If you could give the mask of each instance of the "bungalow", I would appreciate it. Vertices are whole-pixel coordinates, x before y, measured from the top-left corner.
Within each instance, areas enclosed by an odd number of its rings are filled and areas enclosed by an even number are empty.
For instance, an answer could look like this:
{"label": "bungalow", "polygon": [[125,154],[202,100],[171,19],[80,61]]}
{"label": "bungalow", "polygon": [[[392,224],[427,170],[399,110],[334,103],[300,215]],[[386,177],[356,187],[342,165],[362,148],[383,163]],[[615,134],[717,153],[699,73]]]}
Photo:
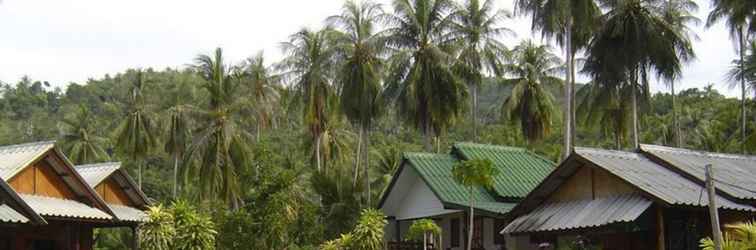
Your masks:
{"label": "bungalow", "polygon": [[125,170],[121,168],[121,162],[109,162],[103,163],[83,165],[79,165],[75,167],[77,171],[84,179],[97,193],[103,199],[113,212],[118,221],[118,225],[131,226],[134,230],[141,223],[147,221],[147,216],[144,211],[149,205],[148,199]]}
{"label": "bungalow", "polygon": [[637,152],[630,152],[585,148],[578,148],[510,212],[508,219],[513,220],[500,233],[511,236],[528,236],[531,242],[547,245],[552,249],[575,244],[587,244],[610,250],[639,249],[679,250],[698,249],[699,240],[711,234],[708,212],[708,197],[705,189],[703,168],[707,164],[712,164],[716,180],[717,192],[716,200],[722,224],[730,223],[749,219],[756,215],[756,208],[752,207],[755,194],[746,190],[756,190],[756,183],[753,178],[756,171],[756,158],[748,156],[717,154],[643,144]]}
{"label": "bungalow", "polygon": [[[454,145],[449,154],[414,153],[405,153],[400,166],[383,195],[377,207],[390,219],[384,233],[390,249],[402,249],[411,243],[404,241],[410,225],[415,220],[426,218],[433,219],[442,229],[441,242],[437,242],[435,249],[446,249],[455,250],[464,249],[467,239],[467,228],[473,226],[473,248],[478,249],[502,249],[506,246],[516,244],[519,239],[509,239],[497,233],[505,226],[504,216],[533,188],[554,169],[554,163],[525,149],[500,146],[466,143],[459,143]],[[493,189],[476,188],[473,193],[475,218],[473,225],[469,225],[467,217],[468,207],[468,190],[453,179],[451,171],[454,165],[461,161],[471,159],[489,159],[500,172],[495,179],[495,183]],[[528,242],[520,242],[521,246],[536,247]]]}
{"label": "bungalow", "polygon": [[0,249],[70,249],[75,250],[93,248],[93,228],[124,225],[112,208],[105,201],[82,177],[68,160],[52,142],[38,142],[0,147],[0,232]]}

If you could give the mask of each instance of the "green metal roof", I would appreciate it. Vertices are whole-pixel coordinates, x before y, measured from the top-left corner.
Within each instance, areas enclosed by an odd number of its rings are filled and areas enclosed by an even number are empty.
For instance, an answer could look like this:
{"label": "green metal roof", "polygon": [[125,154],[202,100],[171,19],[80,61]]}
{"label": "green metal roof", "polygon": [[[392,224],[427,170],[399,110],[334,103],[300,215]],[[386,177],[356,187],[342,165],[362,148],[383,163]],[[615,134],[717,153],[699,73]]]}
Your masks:
{"label": "green metal roof", "polygon": [[509,198],[523,198],[554,170],[556,164],[528,150],[521,148],[470,143],[458,143],[454,145],[453,152],[460,154],[462,158],[466,160],[475,159],[490,159],[501,173],[495,177],[494,189],[499,196]]}
{"label": "green metal roof", "polygon": [[462,209],[468,206],[468,189],[456,182],[452,174],[452,169],[460,160],[477,159],[490,159],[499,170],[500,174],[496,176],[493,190],[482,188],[473,188],[474,208],[497,214],[502,214],[508,212],[516,205],[511,198],[522,198],[554,169],[554,163],[524,149],[508,147],[468,143],[460,143],[455,145],[452,154],[405,153],[404,158],[418,173],[436,195],[445,205]]}

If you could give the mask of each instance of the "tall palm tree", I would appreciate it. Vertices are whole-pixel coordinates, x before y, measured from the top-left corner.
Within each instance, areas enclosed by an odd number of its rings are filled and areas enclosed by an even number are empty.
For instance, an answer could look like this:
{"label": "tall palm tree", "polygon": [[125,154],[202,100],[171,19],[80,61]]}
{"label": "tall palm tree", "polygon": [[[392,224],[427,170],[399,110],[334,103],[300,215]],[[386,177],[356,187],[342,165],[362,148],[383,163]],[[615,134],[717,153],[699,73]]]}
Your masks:
{"label": "tall palm tree", "polygon": [[596,84],[602,84],[611,89],[611,85],[629,85],[629,88],[618,86],[617,89],[630,91],[630,96],[633,119],[633,144],[636,148],[639,144],[638,95],[642,95],[644,104],[648,102],[649,94],[649,77],[654,73],[658,78],[668,81],[680,75],[682,61],[686,61],[689,54],[681,53],[680,47],[690,43],[687,39],[676,27],[664,20],[662,13],[655,11],[654,0],[619,0],[607,2],[605,7],[610,10],[601,18],[605,20],[590,45],[586,67]]}
{"label": "tall palm tree", "polygon": [[511,95],[503,103],[502,111],[513,121],[518,120],[524,138],[529,142],[540,140],[549,134],[554,116],[553,98],[547,87],[560,86],[563,81],[557,77],[561,68],[561,61],[557,56],[551,53],[548,46],[534,44],[530,39],[520,43],[513,51],[513,62],[505,66],[506,74],[512,77],[505,79],[505,83],[513,86]]}
{"label": "tall palm tree", "polygon": [[314,164],[318,171],[322,171],[322,163],[321,140],[326,127],[327,117],[329,111],[329,104],[334,103],[328,101],[335,96],[332,83],[336,61],[336,51],[332,43],[333,37],[333,30],[327,29],[316,31],[304,29],[291,36],[289,42],[282,43],[282,48],[287,55],[280,65],[285,71],[285,76],[293,79],[297,99],[304,103],[303,116],[315,150],[313,157]]}
{"label": "tall palm tree", "polygon": [[[710,0],[714,9],[709,13],[706,26],[710,27],[721,20],[725,19],[726,25],[730,31],[731,39],[738,41],[739,64],[741,71],[745,71],[745,61],[748,37],[752,34],[756,32],[756,1],[748,0]],[[747,137],[747,120],[746,97],[747,86],[745,77],[740,79],[741,95],[741,150],[744,154]]]}
{"label": "tall palm tree", "polygon": [[[341,109],[352,123],[359,128],[359,137],[355,165],[355,173],[359,172],[359,164],[363,162],[363,175],[366,185],[366,199],[369,207],[371,203],[371,195],[369,172],[369,133],[372,124],[381,111],[381,106],[379,97],[381,90],[382,62],[379,56],[385,52],[385,39],[376,30],[379,20],[385,15],[380,5],[369,1],[357,3],[351,0],[347,0],[342,9],[342,14],[329,17],[326,21],[335,26],[341,31],[337,37],[337,42],[344,57],[338,76],[337,84],[340,88],[340,95]],[[355,176],[353,183],[357,183],[357,173]]]}
{"label": "tall palm tree", "polygon": [[450,16],[454,21],[451,25],[450,37],[461,43],[458,60],[459,65],[457,73],[466,81],[471,92],[472,101],[471,110],[473,129],[473,140],[477,140],[478,120],[477,116],[478,102],[478,90],[484,77],[483,73],[492,73],[499,77],[502,73],[500,65],[502,60],[506,55],[506,46],[497,40],[503,35],[514,35],[514,31],[498,25],[512,15],[507,10],[494,10],[494,0],[486,0],[481,4],[481,0],[466,0],[464,5],[457,6]]}
{"label": "tall palm tree", "polygon": [[138,170],[138,184],[141,189],[142,183],[142,175],[143,161],[157,144],[157,139],[155,135],[155,124],[153,120],[152,114],[145,103],[143,95],[143,91],[146,86],[146,82],[142,70],[136,70],[129,92],[127,107],[127,114],[115,131],[115,135],[116,149],[130,158],[137,164]]}
{"label": "tall palm tree", "polygon": [[[672,40],[682,42],[674,47],[679,55],[684,61],[689,61],[695,58],[695,54],[692,47],[691,39],[698,38],[689,27],[689,25],[698,25],[700,21],[693,13],[698,11],[698,6],[693,0],[666,0],[657,11],[662,13],[663,18],[680,36],[680,40]],[[672,97],[672,114],[675,142],[677,147],[682,147],[682,137],[679,122],[677,110],[675,87],[675,81],[678,74],[672,74],[672,77],[666,82],[670,88]]]}
{"label": "tall palm tree", "polygon": [[168,115],[167,138],[164,147],[165,151],[173,156],[174,165],[173,168],[173,198],[176,199],[178,192],[178,176],[180,161],[183,158],[191,139],[191,130],[189,116],[190,110],[194,108],[190,103],[195,94],[193,86],[189,86],[188,74],[181,74],[174,81],[173,89],[170,92],[170,107],[167,108]]}
{"label": "tall palm tree", "polygon": [[629,95],[630,91],[626,89],[633,86],[626,84],[599,84],[595,82],[589,82],[575,94],[580,104],[576,107],[578,113],[577,117],[579,122],[588,128],[594,128],[598,126],[601,133],[606,136],[611,135],[616,149],[620,150],[626,139],[632,119]]}
{"label": "tall palm tree", "polygon": [[387,18],[390,26],[387,30],[389,34],[389,46],[398,51],[391,57],[391,66],[387,89],[387,95],[396,99],[398,106],[398,112],[407,122],[422,132],[425,137],[424,145],[427,152],[432,150],[432,139],[450,125],[461,112],[465,104],[468,93],[464,85],[456,74],[452,71],[451,66],[455,60],[450,53],[450,41],[444,36],[448,33],[450,22],[447,14],[453,7],[453,2],[449,0],[393,0],[394,13]]}
{"label": "tall palm tree", "polygon": [[95,118],[87,107],[83,105],[79,105],[79,111],[73,118],[64,118],[62,122],[70,128],[67,132],[63,134],[63,147],[72,161],[76,164],[84,164],[97,162],[108,158],[108,154],[103,150],[102,146],[106,141],[106,139],[96,134],[96,122]]}
{"label": "tall palm tree", "polygon": [[279,89],[280,76],[273,74],[274,69],[266,64],[263,52],[260,52],[253,57],[248,58],[244,67],[244,73],[252,99],[256,123],[256,140],[259,141],[262,135],[262,131],[273,124],[276,121],[273,118],[276,108],[276,104],[280,98]]}
{"label": "tall palm tree", "polygon": [[[201,86],[207,92],[209,101],[204,109],[195,112],[200,125],[186,154],[185,158],[198,157],[199,163],[195,174],[199,177],[200,199],[205,200],[209,198],[218,196],[234,211],[240,207],[241,200],[240,195],[241,191],[237,174],[250,162],[247,141],[250,136],[240,129],[237,123],[241,110],[246,104],[238,93],[242,81],[237,77],[238,72],[233,72],[228,65],[224,64],[224,57],[221,49],[217,48],[213,55],[200,55],[195,58],[194,69],[204,81]],[[185,160],[184,165],[188,164],[192,161]]]}
{"label": "tall palm tree", "polygon": [[576,135],[575,106],[575,56],[577,52],[587,46],[597,27],[597,20],[602,13],[595,0],[515,0],[515,10],[524,14],[532,13],[532,28],[541,31],[542,36],[549,38],[555,38],[557,42],[564,50],[567,67],[566,82],[564,90],[564,139],[563,158],[565,158],[572,152],[575,142]]}

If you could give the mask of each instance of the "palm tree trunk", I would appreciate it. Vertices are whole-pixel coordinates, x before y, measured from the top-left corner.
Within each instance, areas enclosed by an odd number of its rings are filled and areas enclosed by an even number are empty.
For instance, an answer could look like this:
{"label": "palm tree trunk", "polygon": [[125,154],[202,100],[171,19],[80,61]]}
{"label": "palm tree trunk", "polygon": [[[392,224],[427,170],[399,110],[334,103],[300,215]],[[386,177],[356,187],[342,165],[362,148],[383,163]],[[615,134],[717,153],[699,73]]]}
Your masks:
{"label": "palm tree trunk", "polygon": [[576,139],[577,131],[576,133],[577,128],[576,109],[577,111],[576,96],[576,86],[575,81],[576,83],[575,71],[576,73],[575,66],[575,50],[571,48],[570,50],[571,52],[569,60],[570,60],[570,85],[571,95],[570,93],[571,107],[571,137],[572,149],[577,143]]}
{"label": "palm tree trunk", "polygon": [[138,187],[141,191],[142,189],[142,165],[140,161],[141,160],[136,160],[138,171]]}
{"label": "palm tree trunk", "polygon": [[427,152],[432,152],[433,148],[432,143],[433,137],[430,125],[427,121],[424,125],[424,132],[423,130],[424,138],[424,147]]}
{"label": "palm tree trunk", "polygon": [[[565,159],[571,154],[573,145],[572,138],[572,101],[572,90],[571,79],[572,75],[571,72],[566,74],[566,82],[564,90],[564,100],[563,121],[564,125],[563,138],[563,159]],[[572,43],[571,38],[572,20],[569,18],[565,30],[566,43],[565,48],[565,54],[568,70],[572,70],[570,56],[572,53]]]}
{"label": "palm tree trunk", "polygon": [[316,135],[315,146],[316,162],[317,170],[320,174],[321,170],[321,155],[320,151],[321,143],[321,134],[317,134],[319,135]]}
{"label": "palm tree trunk", "polygon": [[678,119],[677,108],[676,99],[675,84],[673,79],[670,84],[671,88],[672,106],[672,112],[674,131],[675,137],[676,147],[681,147],[682,145],[682,139],[679,121]]}
{"label": "palm tree trunk", "polygon": [[474,83],[471,85],[472,89],[472,99],[473,97],[472,110],[471,112],[472,114],[473,138],[472,140],[473,142],[477,142],[478,134],[478,120],[477,116],[478,106],[478,83]]}
{"label": "palm tree trunk", "polygon": [[179,158],[177,153],[174,153],[174,160],[173,179],[173,199],[175,200],[177,196],[177,178],[178,166],[178,162]]}
{"label": "palm tree trunk", "polygon": [[423,234],[423,250],[427,250],[427,249],[428,241],[427,243],[428,234],[429,233],[425,232]]}
{"label": "palm tree trunk", "polygon": [[363,166],[366,189],[367,203],[367,207],[372,207],[372,196],[369,173],[369,143],[370,145],[369,136],[369,129],[367,127],[363,127],[364,133],[363,132],[364,142],[364,147],[363,154],[364,162]]}
{"label": "palm tree trunk", "polygon": [[631,88],[632,110],[633,131],[634,149],[637,149],[639,145],[639,135],[638,120],[637,99],[637,95],[636,91],[637,83],[637,77],[635,82],[634,80],[633,83],[633,87]]}
{"label": "palm tree trunk", "polygon": [[359,171],[360,171],[361,155],[361,148],[363,141],[363,135],[364,131],[362,126],[360,126],[359,131],[358,139],[358,143],[355,155],[355,160],[353,172],[353,187],[356,187],[358,183]]}
{"label": "palm tree trunk", "polygon": [[467,250],[471,250],[472,248],[473,238],[472,240],[473,235],[474,225],[474,210],[473,205],[474,207],[474,202],[472,190],[473,190],[471,186],[469,189],[468,187],[469,193],[470,212],[469,214],[468,235],[468,241]]}
{"label": "palm tree trunk", "polygon": [[747,124],[746,120],[747,118],[746,101],[746,93],[745,66],[744,62],[746,41],[746,32],[744,31],[745,27],[741,27],[739,30],[739,44],[740,48],[739,51],[740,61],[739,65],[741,73],[741,117],[742,115],[741,124],[741,153],[746,154],[746,149]]}

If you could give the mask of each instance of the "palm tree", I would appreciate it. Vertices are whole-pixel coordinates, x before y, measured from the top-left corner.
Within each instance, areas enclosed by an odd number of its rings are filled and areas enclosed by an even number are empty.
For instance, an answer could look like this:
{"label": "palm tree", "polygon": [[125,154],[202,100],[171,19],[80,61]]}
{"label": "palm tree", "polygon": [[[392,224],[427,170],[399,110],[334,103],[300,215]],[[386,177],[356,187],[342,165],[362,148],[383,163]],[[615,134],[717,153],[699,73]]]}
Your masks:
{"label": "palm tree", "polygon": [[473,129],[473,141],[477,140],[477,128],[478,90],[484,77],[483,72],[492,73],[497,76],[501,75],[501,59],[506,57],[506,46],[497,40],[503,35],[514,35],[513,31],[507,28],[498,26],[502,21],[511,17],[510,12],[503,10],[494,10],[494,0],[484,0],[482,6],[479,0],[466,0],[463,6],[456,6],[454,11],[450,16],[454,21],[451,25],[450,37],[462,44],[457,59],[459,64],[458,73],[467,83],[471,92],[472,102],[471,109]]}
{"label": "palm tree", "polygon": [[[366,185],[366,199],[369,207],[371,203],[369,169],[369,134],[371,126],[382,110],[379,97],[381,90],[382,62],[379,57],[385,50],[385,38],[376,32],[376,27],[380,18],[385,15],[380,5],[369,1],[359,3],[349,0],[343,6],[342,14],[329,17],[326,21],[342,30],[337,37],[337,42],[344,57],[339,73],[337,84],[340,88],[340,97],[341,109],[352,123],[359,128],[359,137],[355,165],[355,173],[359,171],[360,162],[363,162],[363,172]],[[356,174],[353,183],[357,183],[357,174]]]}
{"label": "palm tree", "polygon": [[137,164],[138,170],[138,184],[140,189],[142,185],[142,161],[157,144],[157,140],[154,133],[155,128],[151,112],[147,110],[147,106],[144,101],[143,93],[146,83],[142,70],[136,70],[129,92],[128,112],[115,131],[116,149],[131,158]]}
{"label": "palm tree", "polygon": [[393,0],[394,13],[387,18],[390,26],[387,30],[389,34],[389,46],[398,51],[391,58],[391,68],[386,90],[389,97],[396,99],[398,106],[398,113],[410,124],[421,131],[425,137],[424,144],[426,151],[432,151],[432,139],[450,125],[463,109],[467,96],[467,90],[464,85],[454,73],[451,67],[455,60],[450,53],[452,49],[445,35],[449,29],[450,21],[446,14],[453,8],[453,2],[449,0]]}
{"label": "palm tree", "polygon": [[[741,71],[745,71],[745,61],[748,37],[756,31],[756,1],[748,0],[710,0],[714,9],[709,13],[706,26],[710,27],[721,20],[725,18],[726,25],[730,31],[730,35],[732,39],[737,39],[738,43],[739,63]],[[741,96],[741,150],[744,154],[747,137],[747,132],[746,85],[746,78],[740,78]]]}
{"label": "palm tree", "polygon": [[655,8],[652,2],[641,0],[621,0],[607,3],[608,12],[602,17],[605,21],[594,38],[591,42],[586,67],[596,84],[603,84],[612,89],[611,85],[627,85],[631,87],[616,87],[620,89],[630,91],[631,104],[633,119],[633,141],[636,148],[639,144],[638,103],[638,94],[642,95],[645,104],[649,97],[649,76],[654,73],[657,77],[667,81],[680,75],[681,69],[681,61],[686,61],[689,54],[682,53],[680,47],[690,43],[688,39],[673,25],[665,21],[662,15]]}
{"label": "palm tree", "polygon": [[564,141],[563,158],[567,157],[573,150],[576,136],[575,106],[575,53],[587,46],[597,27],[597,21],[601,11],[594,0],[515,0],[515,10],[524,14],[528,13],[532,14],[532,28],[541,31],[542,36],[549,38],[556,38],[557,43],[564,49],[567,67],[566,82],[564,90]]}
{"label": "palm tree", "polygon": [[462,161],[454,165],[452,172],[455,181],[468,189],[468,195],[470,212],[469,216],[467,250],[471,250],[472,246],[474,217],[474,198],[473,193],[475,188],[490,188],[493,186],[495,177],[499,174],[498,168],[494,168],[492,161],[486,159],[474,159],[472,160]]}
{"label": "palm tree", "polygon": [[[205,109],[196,112],[200,124],[191,145],[186,153],[186,157],[200,157],[196,175],[199,176],[200,199],[205,200],[209,198],[218,196],[234,210],[238,209],[241,205],[239,180],[236,174],[249,163],[249,150],[246,142],[252,137],[242,131],[237,124],[238,117],[242,109],[246,104],[238,93],[241,83],[236,74],[224,62],[222,50],[218,47],[213,55],[200,55],[196,57],[193,67],[204,81],[201,86],[207,91],[209,102]],[[185,160],[183,164],[187,164],[191,161]]]}
{"label": "palm tree", "polygon": [[256,123],[256,140],[259,141],[262,135],[262,131],[274,123],[275,119],[273,119],[274,113],[277,108],[276,105],[280,97],[278,89],[279,87],[280,76],[273,74],[273,68],[266,65],[263,52],[260,52],[253,57],[248,58],[244,67],[245,78],[248,82],[248,87],[252,98]]}
{"label": "palm tree", "polygon": [[548,46],[534,44],[530,39],[520,43],[513,51],[513,63],[505,66],[505,72],[512,77],[504,80],[506,84],[513,86],[511,95],[503,103],[502,110],[511,121],[519,120],[523,137],[529,142],[540,140],[549,134],[554,114],[553,98],[547,87],[561,85],[562,80],[557,77],[561,68],[561,62],[557,56],[551,53]]}
{"label": "palm tree", "polygon": [[[666,0],[659,11],[662,15],[664,20],[674,29],[681,39],[676,41],[682,42],[674,47],[680,58],[686,61],[694,60],[695,56],[690,39],[697,37],[687,25],[698,25],[700,21],[693,13],[698,11],[698,6],[693,0]],[[671,90],[672,102],[672,115],[676,147],[682,147],[682,139],[677,110],[675,87],[675,82],[676,74],[672,74],[673,77],[666,82],[669,86]]]}
{"label": "palm tree", "polygon": [[598,84],[595,82],[590,82],[578,91],[576,96],[579,101],[577,108],[578,115],[577,121],[589,128],[593,128],[598,125],[602,134],[606,136],[611,135],[616,149],[621,150],[629,130],[629,126],[632,121],[631,117],[629,95],[630,91],[626,90],[632,86],[625,84]]}
{"label": "palm tree", "polygon": [[303,116],[314,147],[313,161],[318,171],[322,171],[322,162],[321,141],[324,130],[327,126],[327,117],[329,110],[328,104],[333,103],[328,101],[333,97],[334,93],[331,81],[334,74],[333,70],[336,66],[336,51],[332,43],[334,30],[326,29],[319,31],[304,29],[291,36],[289,42],[282,43],[282,47],[287,56],[281,63],[280,67],[288,71],[284,75],[293,79],[297,100],[304,102]]}
{"label": "palm tree", "polygon": [[167,110],[169,114],[167,137],[164,147],[165,151],[173,156],[174,165],[173,168],[173,198],[176,199],[178,191],[178,174],[180,162],[186,151],[191,139],[191,129],[188,115],[193,106],[189,105],[189,102],[194,95],[194,88],[189,86],[185,75],[182,74],[181,78],[174,82],[174,89],[170,92],[172,101],[171,105]]}
{"label": "palm tree", "polygon": [[101,146],[106,142],[106,139],[96,134],[96,122],[95,118],[88,108],[83,105],[79,105],[79,112],[72,118],[65,118],[61,121],[71,128],[63,136],[63,143],[65,150],[72,161],[76,164],[81,164],[92,163],[109,158],[107,154]]}

